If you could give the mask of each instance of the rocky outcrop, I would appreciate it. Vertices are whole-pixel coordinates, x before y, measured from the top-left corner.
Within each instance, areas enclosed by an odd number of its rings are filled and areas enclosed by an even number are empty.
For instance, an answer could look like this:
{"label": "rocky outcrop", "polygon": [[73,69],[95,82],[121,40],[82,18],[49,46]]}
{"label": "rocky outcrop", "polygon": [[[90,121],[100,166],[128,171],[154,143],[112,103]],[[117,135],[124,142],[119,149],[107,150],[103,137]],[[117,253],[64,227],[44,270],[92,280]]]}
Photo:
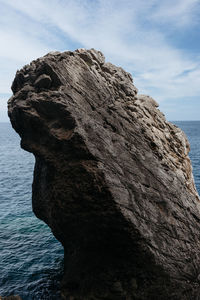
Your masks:
{"label": "rocky outcrop", "polygon": [[102,53],[93,49],[89,50],[79,49],[74,52],[50,53],[18,71],[12,86],[13,96],[9,101],[9,115],[12,125],[21,137],[21,147],[34,154],[36,159],[33,186],[33,210],[37,217],[43,220],[49,225],[57,239],[63,244],[65,252],[65,273],[62,286],[63,299],[112,299],[116,300],[151,299],[198,299],[200,278],[199,262],[200,258],[200,201],[194,185],[191,164],[188,156],[189,145],[184,134],[180,129],[168,122],[158,108],[158,104],[150,97],[137,94],[137,90],[133,84],[131,75],[120,68],[106,62]]}

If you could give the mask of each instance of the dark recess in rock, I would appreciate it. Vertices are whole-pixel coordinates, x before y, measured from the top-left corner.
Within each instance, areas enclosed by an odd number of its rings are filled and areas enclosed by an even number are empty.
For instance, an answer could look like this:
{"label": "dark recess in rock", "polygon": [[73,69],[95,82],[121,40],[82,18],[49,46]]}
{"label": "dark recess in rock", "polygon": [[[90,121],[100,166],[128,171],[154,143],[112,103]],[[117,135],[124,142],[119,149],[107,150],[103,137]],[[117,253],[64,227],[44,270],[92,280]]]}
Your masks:
{"label": "dark recess in rock", "polygon": [[137,89],[133,84],[131,75],[121,68],[105,62],[103,54],[93,49],[89,50],[81,49],[73,51],[51,53],[34,61],[17,72],[12,88],[14,94],[9,101],[8,106],[9,116],[13,127],[20,135],[22,148],[34,154],[36,158],[33,186],[33,210],[37,217],[45,221],[50,227],[55,236],[64,245],[65,255],[65,273],[62,283],[62,291],[63,299],[98,300],[102,299],[125,300],[141,299],[146,300],[188,300],[199,299],[200,289],[200,202],[194,183],[191,164],[188,156],[189,144],[184,134],[179,128],[168,122],[158,108],[158,104],[151,97],[137,94]]}
{"label": "dark recess in rock", "polygon": [[40,75],[36,80],[34,84],[35,86],[35,87],[40,89],[42,88],[46,89],[50,88],[52,80],[51,81],[51,77],[45,74]]}

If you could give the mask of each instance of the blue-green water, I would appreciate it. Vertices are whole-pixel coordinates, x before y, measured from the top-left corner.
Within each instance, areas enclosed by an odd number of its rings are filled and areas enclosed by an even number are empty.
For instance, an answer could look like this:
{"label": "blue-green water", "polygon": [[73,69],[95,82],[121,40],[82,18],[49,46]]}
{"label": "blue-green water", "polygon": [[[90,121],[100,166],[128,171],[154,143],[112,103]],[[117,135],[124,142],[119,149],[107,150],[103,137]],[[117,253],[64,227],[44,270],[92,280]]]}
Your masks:
{"label": "blue-green water", "polygon": [[191,150],[190,151],[189,155],[192,162],[194,179],[195,179],[195,183],[199,194],[200,194],[200,121],[176,121],[172,122],[172,123],[176,125],[184,131],[189,141]]}
{"label": "blue-green water", "polygon": [[34,158],[31,154],[20,149],[20,140],[18,136],[11,127],[10,124],[0,123],[0,296],[16,294],[20,295],[23,300],[60,299],[59,292],[59,284],[63,269],[63,249],[61,245],[53,236],[48,226],[36,218],[32,212],[31,201],[31,190],[34,162]]}
{"label": "blue-green water", "polygon": [[[59,285],[63,269],[63,250],[61,245],[55,239],[47,226],[33,215],[31,205],[31,189],[34,160],[32,155],[20,149],[20,140],[18,136],[11,127],[10,124],[0,123],[0,295],[4,296],[6,295],[17,294],[21,296],[23,300],[41,300],[60,299],[59,292]],[[196,122],[173,122],[185,131],[191,144],[191,150],[190,155],[193,165],[194,175],[197,188],[200,194],[200,121]]]}

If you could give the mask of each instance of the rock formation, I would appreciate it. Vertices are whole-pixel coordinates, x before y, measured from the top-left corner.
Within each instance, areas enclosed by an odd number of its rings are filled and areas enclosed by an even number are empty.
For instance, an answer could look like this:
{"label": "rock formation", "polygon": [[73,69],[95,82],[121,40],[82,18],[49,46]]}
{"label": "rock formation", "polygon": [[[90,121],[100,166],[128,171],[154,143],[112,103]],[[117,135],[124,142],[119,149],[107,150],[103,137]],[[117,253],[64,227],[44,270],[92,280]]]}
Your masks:
{"label": "rock formation", "polygon": [[158,104],[148,96],[138,95],[130,74],[110,63],[106,63],[102,53],[93,49],[89,50],[80,49],[73,52],[53,52],[32,62],[17,73],[12,86],[13,95],[8,103],[9,115],[12,125],[20,136],[22,148],[34,154],[36,159],[33,186],[33,210],[36,216],[48,224],[56,238],[63,244],[65,252],[65,273],[62,285],[63,299],[74,299],[90,300],[95,299],[132,300],[137,299],[168,300],[199,299],[200,289],[200,204],[193,180],[191,164],[188,156],[189,144],[184,134],[180,129],[168,122],[158,108]]}

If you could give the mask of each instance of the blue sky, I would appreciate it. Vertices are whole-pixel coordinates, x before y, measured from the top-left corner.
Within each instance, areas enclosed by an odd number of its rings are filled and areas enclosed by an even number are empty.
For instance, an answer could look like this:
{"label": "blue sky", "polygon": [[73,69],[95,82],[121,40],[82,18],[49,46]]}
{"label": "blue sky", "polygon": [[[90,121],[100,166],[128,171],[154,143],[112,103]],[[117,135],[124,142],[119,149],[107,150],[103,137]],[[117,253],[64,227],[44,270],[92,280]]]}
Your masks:
{"label": "blue sky", "polygon": [[106,57],[106,60],[120,66],[132,73],[135,84],[141,94],[147,94],[151,96],[160,104],[160,108],[165,114],[168,120],[200,120],[200,15],[200,0],[101,0],[8,0],[0,0],[0,9],[1,13],[0,24],[0,37],[1,41],[0,54],[0,121],[8,121],[6,103],[11,94],[10,87],[16,71],[32,60],[45,54],[50,51],[57,51],[74,50],[78,48],[95,48],[102,51]]}

